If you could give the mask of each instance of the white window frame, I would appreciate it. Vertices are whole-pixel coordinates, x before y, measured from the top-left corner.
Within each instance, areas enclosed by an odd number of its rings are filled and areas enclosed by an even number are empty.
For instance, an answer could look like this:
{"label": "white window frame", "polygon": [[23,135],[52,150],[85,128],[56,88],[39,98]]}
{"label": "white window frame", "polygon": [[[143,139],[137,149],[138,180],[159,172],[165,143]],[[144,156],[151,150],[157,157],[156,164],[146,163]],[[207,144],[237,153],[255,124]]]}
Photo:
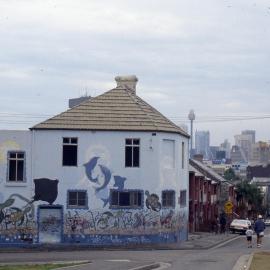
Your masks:
{"label": "white window frame", "polygon": [[[26,182],[25,175],[25,157],[26,155],[24,151],[8,151],[7,156],[7,161],[8,159],[7,166],[7,182],[12,183],[19,183]],[[15,180],[10,180],[10,161],[14,161],[16,162],[15,171]],[[23,174],[23,179],[18,180],[18,161],[23,161],[23,171],[22,176]],[[20,155],[23,154],[23,158],[18,157],[18,155]],[[10,157],[11,154],[15,155],[15,157]]]}

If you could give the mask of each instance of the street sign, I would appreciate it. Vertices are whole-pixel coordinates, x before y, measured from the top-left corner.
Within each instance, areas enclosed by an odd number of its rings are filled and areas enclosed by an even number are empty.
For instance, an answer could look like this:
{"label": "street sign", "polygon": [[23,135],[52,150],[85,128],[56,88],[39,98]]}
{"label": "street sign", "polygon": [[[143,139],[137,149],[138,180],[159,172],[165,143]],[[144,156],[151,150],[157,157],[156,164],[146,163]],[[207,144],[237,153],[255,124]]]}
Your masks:
{"label": "street sign", "polygon": [[228,214],[232,214],[233,208],[233,203],[231,201],[227,201],[224,206],[225,213]]}

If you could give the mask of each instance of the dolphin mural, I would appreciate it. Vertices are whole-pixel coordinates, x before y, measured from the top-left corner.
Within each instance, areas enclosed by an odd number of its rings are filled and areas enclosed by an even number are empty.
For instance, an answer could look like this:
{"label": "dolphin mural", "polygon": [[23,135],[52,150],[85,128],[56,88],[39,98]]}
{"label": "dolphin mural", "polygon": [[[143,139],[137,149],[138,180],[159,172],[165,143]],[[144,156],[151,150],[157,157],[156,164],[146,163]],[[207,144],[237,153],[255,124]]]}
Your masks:
{"label": "dolphin mural", "polygon": [[126,177],[122,177],[122,176],[115,175],[114,178],[115,183],[114,184],[114,188],[115,186],[118,190],[122,190],[124,189],[124,185],[126,180]]}
{"label": "dolphin mural", "polygon": [[83,166],[85,167],[85,171],[87,176],[90,181],[94,183],[98,182],[98,177],[93,178],[92,173],[97,164],[97,162],[100,157],[93,157],[93,158],[88,161],[90,162],[85,163]]}

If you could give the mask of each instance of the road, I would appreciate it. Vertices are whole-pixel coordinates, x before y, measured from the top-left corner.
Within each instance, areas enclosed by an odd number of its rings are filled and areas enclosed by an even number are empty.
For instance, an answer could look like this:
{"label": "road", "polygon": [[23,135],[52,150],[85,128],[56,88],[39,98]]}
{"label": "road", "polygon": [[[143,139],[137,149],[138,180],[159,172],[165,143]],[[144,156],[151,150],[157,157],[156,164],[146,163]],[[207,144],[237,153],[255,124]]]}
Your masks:
{"label": "road", "polygon": [[[255,243],[255,236],[253,241],[254,245],[253,249],[247,248],[245,235],[240,237],[220,247],[213,248],[208,250],[159,250],[133,251],[129,250],[125,251],[97,251],[93,250],[87,251],[86,250],[69,252],[65,251],[61,252],[35,252],[13,253],[0,253],[0,263],[11,262],[38,262],[59,261],[82,260],[89,260],[92,262],[88,265],[72,268],[75,270],[94,270],[98,269],[107,270],[125,270],[157,262],[169,263],[171,266],[166,269],[175,270],[198,270],[231,270],[240,256],[251,253],[257,250]],[[259,250],[270,250],[270,227],[265,232],[265,236],[263,240],[263,247]]]}

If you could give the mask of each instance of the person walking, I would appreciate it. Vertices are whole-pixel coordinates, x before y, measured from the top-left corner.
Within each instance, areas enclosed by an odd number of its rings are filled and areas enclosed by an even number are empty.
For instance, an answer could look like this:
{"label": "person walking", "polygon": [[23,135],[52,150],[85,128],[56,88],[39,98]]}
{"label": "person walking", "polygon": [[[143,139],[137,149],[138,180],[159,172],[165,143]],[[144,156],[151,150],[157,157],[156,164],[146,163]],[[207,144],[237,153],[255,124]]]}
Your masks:
{"label": "person walking", "polygon": [[252,239],[253,231],[251,226],[250,225],[247,231],[246,229],[246,235],[248,248],[252,248]]}
{"label": "person walking", "polygon": [[256,221],[254,225],[254,230],[257,236],[257,247],[260,248],[262,244],[262,239],[264,235],[265,225],[264,221],[262,219],[262,215],[258,215],[258,219]]}

